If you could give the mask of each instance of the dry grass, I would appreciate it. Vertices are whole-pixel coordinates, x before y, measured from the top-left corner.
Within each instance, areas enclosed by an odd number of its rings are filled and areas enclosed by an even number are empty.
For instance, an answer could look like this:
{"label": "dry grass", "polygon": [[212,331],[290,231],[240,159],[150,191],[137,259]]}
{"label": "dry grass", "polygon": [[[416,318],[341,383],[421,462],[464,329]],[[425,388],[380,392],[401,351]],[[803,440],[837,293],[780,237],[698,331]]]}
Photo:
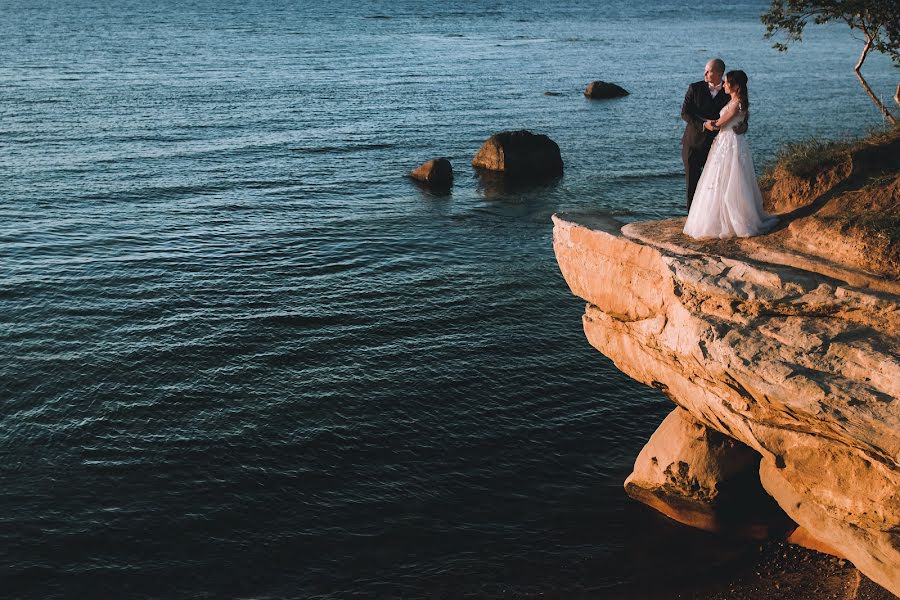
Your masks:
{"label": "dry grass", "polygon": [[764,189],[771,187],[779,170],[797,177],[808,178],[822,171],[848,160],[851,154],[867,147],[884,145],[900,137],[900,128],[873,130],[863,137],[832,141],[806,140],[786,144],[778,153],[773,161],[764,168],[760,183]]}

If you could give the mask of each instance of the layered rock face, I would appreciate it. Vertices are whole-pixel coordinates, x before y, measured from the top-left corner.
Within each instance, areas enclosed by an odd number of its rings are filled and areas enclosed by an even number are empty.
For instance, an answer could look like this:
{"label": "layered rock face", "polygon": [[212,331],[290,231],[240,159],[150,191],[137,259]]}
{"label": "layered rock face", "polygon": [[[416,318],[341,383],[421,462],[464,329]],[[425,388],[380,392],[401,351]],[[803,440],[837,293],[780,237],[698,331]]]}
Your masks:
{"label": "layered rock face", "polygon": [[[865,574],[894,593],[900,594],[900,327],[900,282],[840,268],[781,247],[768,247],[757,238],[696,243],[681,234],[684,219],[625,225],[592,219],[554,216],[554,246],[559,266],[572,292],[588,301],[582,324],[589,341],[629,376],[665,392],[684,411],[658,431],[662,440],[689,440],[685,443],[649,443],[628,483],[629,492],[682,521],[716,530],[724,523],[713,498],[703,492],[757,464],[761,485],[808,538],[847,557]],[[756,457],[749,461],[721,438],[706,435],[698,427],[710,429],[753,450]],[[669,500],[673,495],[689,502],[685,511]]]}

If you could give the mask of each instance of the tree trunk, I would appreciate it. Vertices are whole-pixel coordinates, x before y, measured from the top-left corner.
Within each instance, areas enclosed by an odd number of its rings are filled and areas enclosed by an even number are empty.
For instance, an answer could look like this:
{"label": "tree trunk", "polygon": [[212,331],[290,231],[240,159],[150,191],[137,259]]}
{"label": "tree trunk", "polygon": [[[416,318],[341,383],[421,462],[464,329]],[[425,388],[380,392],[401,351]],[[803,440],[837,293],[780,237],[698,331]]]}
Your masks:
{"label": "tree trunk", "polygon": [[[866,43],[859,60],[854,69],[854,71],[860,82],[866,92],[882,113],[887,120],[895,127],[898,125],[897,121],[873,92],[868,84],[862,75],[860,70],[868,53],[871,48],[873,40],[871,36],[866,34]],[[898,86],[898,94],[900,94],[900,86]]]}

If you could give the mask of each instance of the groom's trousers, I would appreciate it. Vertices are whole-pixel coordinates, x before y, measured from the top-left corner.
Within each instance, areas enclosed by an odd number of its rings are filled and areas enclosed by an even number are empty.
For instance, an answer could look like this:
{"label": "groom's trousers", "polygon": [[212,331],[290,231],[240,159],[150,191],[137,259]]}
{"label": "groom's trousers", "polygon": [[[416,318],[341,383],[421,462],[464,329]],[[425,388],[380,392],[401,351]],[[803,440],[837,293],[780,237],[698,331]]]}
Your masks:
{"label": "groom's trousers", "polygon": [[699,146],[690,146],[682,144],[682,156],[685,169],[686,183],[686,191],[687,209],[690,210],[694,194],[714,138],[710,137],[706,142]]}

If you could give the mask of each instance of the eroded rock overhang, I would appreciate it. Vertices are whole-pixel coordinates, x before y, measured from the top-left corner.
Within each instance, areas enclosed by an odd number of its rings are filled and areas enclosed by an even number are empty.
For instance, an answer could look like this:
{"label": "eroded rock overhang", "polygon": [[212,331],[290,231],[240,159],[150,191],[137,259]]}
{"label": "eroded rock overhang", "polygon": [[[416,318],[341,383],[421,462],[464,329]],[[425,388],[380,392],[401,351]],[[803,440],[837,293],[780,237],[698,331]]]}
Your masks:
{"label": "eroded rock overhang", "polygon": [[683,219],[624,225],[610,220],[554,215],[554,248],[559,266],[572,292],[588,302],[582,322],[588,340],[630,377],[662,390],[694,420],[755,450],[760,455],[759,474],[763,487],[790,517],[825,547],[835,548],[872,579],[900,596],[900,312],[898,283],[846,269],[784,249],[768,247],[757,238],[699,243],[680,235]]}

